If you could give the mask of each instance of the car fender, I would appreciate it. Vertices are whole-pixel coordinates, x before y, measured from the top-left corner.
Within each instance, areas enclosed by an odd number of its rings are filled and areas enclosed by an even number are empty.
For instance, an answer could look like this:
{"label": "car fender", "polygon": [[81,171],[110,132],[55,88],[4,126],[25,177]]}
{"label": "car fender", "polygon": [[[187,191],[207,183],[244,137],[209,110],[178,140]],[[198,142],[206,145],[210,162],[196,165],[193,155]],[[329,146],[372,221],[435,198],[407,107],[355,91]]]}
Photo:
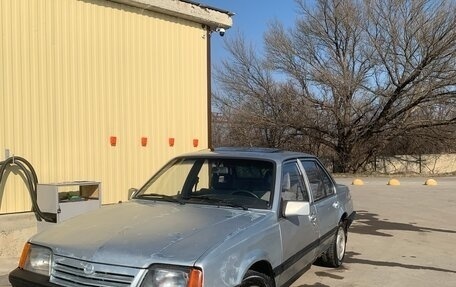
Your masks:
{"label": "car fender", "polygon": [[275,214],[256,224],[254,228],[250,228],[242,231],[231,237],[226,238],[221,244],[210,250],[197,261],[195,265],[203,269],[205,286],[219,286],[221,287],[236,286],[240,284],[246,272],[256,263],[262,261],[268,262],[272,267],[280,265],[282,258],[282,251],[279,227],[275,216]]}

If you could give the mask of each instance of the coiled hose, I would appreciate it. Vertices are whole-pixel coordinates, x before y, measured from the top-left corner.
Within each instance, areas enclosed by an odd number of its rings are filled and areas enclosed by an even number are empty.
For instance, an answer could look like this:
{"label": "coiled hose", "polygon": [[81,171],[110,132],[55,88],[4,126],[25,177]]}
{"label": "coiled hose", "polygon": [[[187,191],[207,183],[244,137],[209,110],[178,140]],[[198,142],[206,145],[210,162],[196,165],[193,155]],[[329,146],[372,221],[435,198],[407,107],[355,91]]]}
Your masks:
{"label": "coiled hose", "polygon": [[[38,179],[35,171],[32,165],[25,159],[21,157],[17,156],[13,156],[8,158],[0,163],[0,184],[3,180],[3,176],[7,173],[7,169],[16,166],[22,172],[25,177],[27,186],[31,200],[32,204],[32,209],[35,213],[36,217],[38,221],[44,220],[48,222],[54,222],[55,220],[44,213],[40,209],[37,202],[37,189]],[[5,180],[6,182],[7,177],[5,175]]]}

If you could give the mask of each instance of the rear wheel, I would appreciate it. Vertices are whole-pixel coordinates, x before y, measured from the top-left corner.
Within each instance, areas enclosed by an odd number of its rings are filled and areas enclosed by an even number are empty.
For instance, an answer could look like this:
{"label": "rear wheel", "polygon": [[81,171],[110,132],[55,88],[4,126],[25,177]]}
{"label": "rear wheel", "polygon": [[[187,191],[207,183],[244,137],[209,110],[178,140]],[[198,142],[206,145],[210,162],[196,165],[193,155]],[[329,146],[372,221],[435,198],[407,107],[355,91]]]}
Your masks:
{"label": "rear wheel", "polygon": [[241,287],[272,287],[275,285],[274,284],[271,278],[265,274],[256,271],[250,270],[249,270],[244,277],[244,278],[240,286]]}
{"label": "rear wheel", "polygon": [[342,221],[339,225],[336,233],[329,248],[322,255],[317,262],[324,266],[333,267],[339,267],[342,263],[345,256],[347,236],[345,225]]}

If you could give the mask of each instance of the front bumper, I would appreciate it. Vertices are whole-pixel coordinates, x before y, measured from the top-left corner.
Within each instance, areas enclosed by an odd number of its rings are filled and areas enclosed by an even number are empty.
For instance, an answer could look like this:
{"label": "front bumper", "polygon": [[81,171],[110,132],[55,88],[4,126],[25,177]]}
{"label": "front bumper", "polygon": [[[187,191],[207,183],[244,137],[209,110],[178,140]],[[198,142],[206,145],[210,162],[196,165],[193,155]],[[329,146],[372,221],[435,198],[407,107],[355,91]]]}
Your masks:
{"label": "front bumper", "polygon": [[49,277],[47,276],[28,271],[18,268],[14,269],[9,275],[9,281],[13,287],[58,287],[60,286],[49,282]]}

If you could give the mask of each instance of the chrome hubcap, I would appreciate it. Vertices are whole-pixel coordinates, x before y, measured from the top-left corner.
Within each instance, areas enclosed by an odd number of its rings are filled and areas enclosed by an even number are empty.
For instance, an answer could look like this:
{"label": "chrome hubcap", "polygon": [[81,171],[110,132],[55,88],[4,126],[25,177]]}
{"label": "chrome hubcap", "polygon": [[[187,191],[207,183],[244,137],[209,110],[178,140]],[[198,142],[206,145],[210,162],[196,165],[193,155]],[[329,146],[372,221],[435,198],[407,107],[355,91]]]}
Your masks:
{"label": "chrome hubcap", "polygon": [[340,261],[343,259],[345,251],[346,241],[345,233],[343,228],[341,226],[338,231],[336,242],[336,246],[337,250],[336,249],[338,261],[339,260]]}

